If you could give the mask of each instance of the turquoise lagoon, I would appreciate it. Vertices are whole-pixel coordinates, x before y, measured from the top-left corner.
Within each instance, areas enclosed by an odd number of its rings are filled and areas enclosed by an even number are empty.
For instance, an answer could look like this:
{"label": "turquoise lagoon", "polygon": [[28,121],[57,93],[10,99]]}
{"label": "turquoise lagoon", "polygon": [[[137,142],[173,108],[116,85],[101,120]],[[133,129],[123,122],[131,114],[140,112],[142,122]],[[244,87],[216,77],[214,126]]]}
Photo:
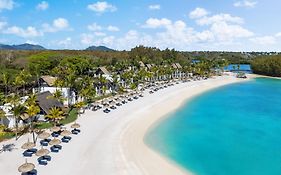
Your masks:
{"label": "turquoise lagoon", "polygon": [[207,92],[192,99],[175,112],[171,114],[166,118],[160,121],[150,129],[145,138],[146,144],[150,147],[182,167],[187,169],[198,175],[281,175],[281,80],[266,78],[257,78],[246,82],[224,86]]}

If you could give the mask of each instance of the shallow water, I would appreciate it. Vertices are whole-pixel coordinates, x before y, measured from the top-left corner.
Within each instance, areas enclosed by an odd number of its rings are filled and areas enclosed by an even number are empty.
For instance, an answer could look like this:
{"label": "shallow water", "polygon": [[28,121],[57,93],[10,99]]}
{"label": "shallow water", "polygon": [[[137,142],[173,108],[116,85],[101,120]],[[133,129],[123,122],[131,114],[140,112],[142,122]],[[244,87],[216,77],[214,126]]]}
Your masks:
{"label": "shallow water", "polygon": [[161,121],[147,133],[145,141],[149,146],[177,163],[183,167],[199,175],[281,175],[281,80],[265,78],[258,78],[247,82],[229,85],[212,90],[196,97],[167,118]]}

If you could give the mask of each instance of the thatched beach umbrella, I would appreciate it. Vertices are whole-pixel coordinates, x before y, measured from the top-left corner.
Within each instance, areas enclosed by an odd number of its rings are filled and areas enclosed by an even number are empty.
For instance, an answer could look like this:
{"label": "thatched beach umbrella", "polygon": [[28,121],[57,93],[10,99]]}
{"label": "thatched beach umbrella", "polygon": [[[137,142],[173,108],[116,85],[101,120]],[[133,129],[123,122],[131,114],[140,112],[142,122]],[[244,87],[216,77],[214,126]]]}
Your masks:
{"label": "thatched beach umbrella", "polygon": [[49,145],[57,145],[61,143],[61,141],[60,140],[55,138],[56,139],[51,140],[49,143]]}
{"label": "thatched beach umbrella", "polygon": [[50,129],[52,132],[57,132],[61,130],[61,128],[57,126],[55,126]]}
{"label": "thatched beach umbrella", "polygon": [[31,149],[36,146],[34,143],[29,141],[29,138],[28,141],[21,146],[22,149]]}
{"label": "thatched beach umbrella", "polygon": [[38,138],[43,139],[48,139],[46,138],[50,137],[50,133],[44,132],[40,134],[39,133]]}
{"label": "thatched beach umbrella", "polygon": [[63,136],[67,136],[71,135],[71,132],[67,130],[65,130],[59,135]]}
{"label": "thatched beach umbrella", "polygon": [[76,123],[75,123],[71,125],[71,128],[77,129],[75,128],[80,128],[80,124]]}
{"label": "thatched beach umbrella", "polygon": [[44,156],[50,153],[50,151],[46,149],[42,148],[43,149],[38,150],[35,155],[39,157]]}
{"label": "thatched beach umbrella", "polygon": [[27,159],[26,162],[19,167],[18,170],[19,172],[26,173],[33,170],[35,167],[35,165],[31,163],[27,163]]}

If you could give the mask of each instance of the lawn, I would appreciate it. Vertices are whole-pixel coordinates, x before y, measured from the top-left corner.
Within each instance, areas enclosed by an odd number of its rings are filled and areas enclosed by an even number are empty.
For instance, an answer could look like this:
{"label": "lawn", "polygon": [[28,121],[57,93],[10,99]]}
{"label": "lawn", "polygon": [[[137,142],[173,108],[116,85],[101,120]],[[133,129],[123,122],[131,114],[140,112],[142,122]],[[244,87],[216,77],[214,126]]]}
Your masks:
{"label": "lawn", "polygon": [[15,133],[9,132],[0,132],[0,142],[4,140],[6,140],[14,137],[15,135]]}

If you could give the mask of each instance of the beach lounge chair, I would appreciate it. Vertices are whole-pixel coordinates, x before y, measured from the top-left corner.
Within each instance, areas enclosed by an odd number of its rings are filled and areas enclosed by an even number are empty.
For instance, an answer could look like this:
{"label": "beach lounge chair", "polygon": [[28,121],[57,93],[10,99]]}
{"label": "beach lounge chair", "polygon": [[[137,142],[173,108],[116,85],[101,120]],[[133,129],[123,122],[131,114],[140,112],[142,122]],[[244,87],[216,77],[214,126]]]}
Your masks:
{"label": "beach lounge chair", "polygon": [[117,108],[115,106],[111,106],[110,109],[114,109],[113,110]]}
{"label": "beach lounge chair", "polygon": [[36,160],[38,160],[39,165],[47,165],[48,164],[46,159],[42,158],[44,157],[40,157]]}
{"label": "beach lounge chair", "polygon": [[36,169],[32,169],[34,170],[24,173],[20,174],[22,175],[37,175],[37,170]]}
{"label": "beach lounge chair", "polygon": [[33,153],[34,152],[30,152],[27,150],[23,152],[23,156],[26,157],[32,157]]}
{"label": "beach lounge chair", "polygon": [[42,146],[48,146],[48,142],[44,140],[41,140],[40,143]]}
{"label": "beach lounge chair", "polygon": [[62,138],[70,140],[73,139],[69,136],[65,136]]}
{"label": "beach lounge chair", "polygon": [[31,149],[26,150],[33,153],[33,154],[37,152],[37,149],[35,148],[33,148]]}
{"label": "beach lounge chair", "polygon": [[67,139],[61,138],[63,139],[61,139],[63,143],[69,143],[69,140]]}
{"label": "beach lounge chair", "polygon": [[80,132],[74,130],[74,129],[70,132],[72,132],[72,134],[78,135],[79,133]]}
{"label": "beach lounge chair", "polygon": [[59,133],[55,132],[54,131],[51,135],[54,137],[58,137],[59,135]]}
{"label": "beach lounge chair", "polygon": [[58,148],[60,151],[62,148],[62,146],[60,145],[55,145],[52,147]]}
{"label": "beach lounge chair", "polygon": [[105,113],[109,113],[111,111],[107,108],[104,110],[102,111]]}
{"label": "beach lounge chair", "polygon": [[51,149],[51,152],[58,153],[59,152],[59,148],[57,148],[54,146],[53,146],[49,149]]}
{"label": "beach lounge chair", "polygon": [[44,159],[48,161],[51,161],[51,156],[47,155],[43,156],[43,160]]}
{"label": "beach lounge chair", "polygon": [[80,133],[82,131],[79,129],[75,128],[74,131],[76,131]]}

